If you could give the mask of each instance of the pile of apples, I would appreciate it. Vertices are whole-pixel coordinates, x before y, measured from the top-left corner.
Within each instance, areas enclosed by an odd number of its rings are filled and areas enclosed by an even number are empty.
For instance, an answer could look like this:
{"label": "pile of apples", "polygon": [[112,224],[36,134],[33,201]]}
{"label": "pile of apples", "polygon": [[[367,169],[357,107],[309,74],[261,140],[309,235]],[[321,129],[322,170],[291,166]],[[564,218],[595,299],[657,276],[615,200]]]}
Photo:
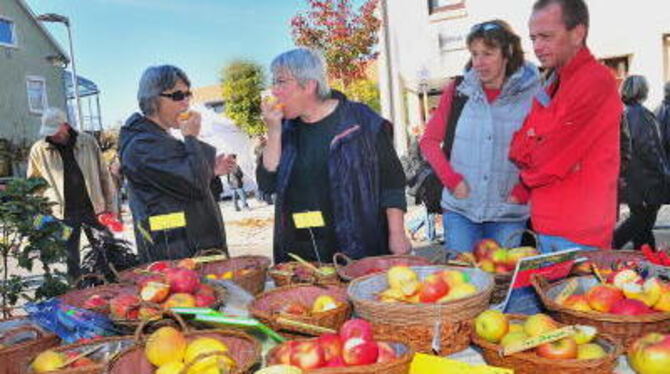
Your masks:
{"label": "pile of apples", "polygon": [[397,358],[397,354],[391,345],[385,342],[378,342],[373,339],[372,325],[363,319],[352,319],[345,322],[340,329],[338,334],[325,334],[313,340],[299,341],[288,341],[282,344],[275,350],[274,355],[269,361],[273,363],[293,366],[306,370],[329,367],[341,367],[367,365],[391,361]]}
{"label": "pile of apples", "polygon": [[62,369],[75,369],[97,364],[95,361],[87,357],[81,357],[69,364],[65,365],[67,361],[80,355],[81,352],[72,351],[60,352],[53,350],[45,350],[36,356],[34,360],[32,361],[31,366],[32,371],[36,373],[42,373]]}
{"label": "pile of apples", "polygon": [[466,297],[477,293],[477,287],[471,283],[468,274],[461,271],[448,269],[439,271],[429,275],[421,281],[416,273],[409,266],[392,266],[387,273],[387,277],[389,288],[383,291],[378,294],[378,299],[383,302],[434,303],[443,303]]}
{"label": "pile of apples", "polygon": [[335,309],[343,304],[331,296],[323,294],[317,297],[312,304],[310,308],[304,304],[297,301],[291,301],[282,306],[280,312],[292,315],[301,316],[308,316],[324,312]]}
{"label": "pile of apples", "polygon": [[249,268],[245,268],[241,269],[233,270],[226,271],[220,274],[211,273],[204,276],[208,279],[217,280],[217,279],[222,280],[229,280],[241,277],[246,275],[252,272],[253,270]]}
{"label": "pile of apples", "polygon": [[479,241],[475,246],[472,253],[464,253],[459,255],[456,259],[464,262],[476,264],[477,267],[486,272],[499,274],[508,273],[514,271],[518,262],[523,258],[540,255],[534,247],[520,247],[508,249],[500,246],[495,240],[486,238]]}
{"label": "pile of apples", "polygon": [[229,356],[229,348],[225,343],[212,337],[197,337],[189,342],[182,332],[172,327],[166,326],[158,329],[150,335],[144,349],[146,359],[157,368],[153,373],[158,374],[178,374],[182,373],[187,364],[195,360],[198,356],[212,352],[218,352],[219,354],[200,359],[188,368],[187,374],[224,373],[231,372],[236,366],[235,360]]}
{"label": "pile of apples", "polygon": [[634,316],[662,312],[670,312],[670,284],[666,283],[655,277],[644,280],[642,276],[632,269],[623,269],[612,274],[607,278],[606,283],[597,285],[589,289],[586,293],[570,295],[561,305],[571,309],[586,312],[595,312]]}
{"label": "pile of apples", "polygon": [[84,308],[92,308],[109,305],[111,316],[117,319],[146,319],[151,318],[161,313],[161,309],[148,305],[142,305],[142,301],[160,305],[165,309],[176,307],[209,307],[217,301],[214,289],[210,286],[201,283],[199,274],[195,270],[195,262],[191,259],[186,259],[179,262],[177,267],[171,267],[169,262],[161,261],[153,263],[147,269],[153,273],[144,277],[139,282],[139,295],[128,293],[122,293],[108,300],[96,294],[89,297],[84,304]]}
{"label": "pile of apples", "polygon": [[670,369],[670,335],[657,333],[649,333],[634,342],[629,349],[627,355],[628,362],[633,370],[639,374],[652,374],[667,373]]}
{"label": "pile of apples", "polygon": [[[488,310],[481,313],[475,320],[475,331],[478,336],[492,343],[506,347],[513,343],[521,342],[525,340],[561,328],[559,324],[549,316],[545,314],[536,314],[528,317],[524,323],[511,321],[508,316],[497,310]],[[584,326],[578,325],[576,334],[553,342],[544,343],[534,348],[534,352],[541,357],[549,359],[595,359],[607,356],[607,353],[603,347],[593,341],[597,334],[597,328],[590,326]]]}
{"label": "pile of apples", "polygon": [[319,269],[320,274],[315,274],[315,270],[308,265],[297,262],[286,262],[284,263],[280,263],[275,266],[272,271],[279,273],[290,274],[293,280],[297,282],[307,282],[313,280],[316,275],[316,277],[323,276],[331,276],[336,274],[336,269],[332,266],[324,265],[320,265],[316,263],[312,264]]}

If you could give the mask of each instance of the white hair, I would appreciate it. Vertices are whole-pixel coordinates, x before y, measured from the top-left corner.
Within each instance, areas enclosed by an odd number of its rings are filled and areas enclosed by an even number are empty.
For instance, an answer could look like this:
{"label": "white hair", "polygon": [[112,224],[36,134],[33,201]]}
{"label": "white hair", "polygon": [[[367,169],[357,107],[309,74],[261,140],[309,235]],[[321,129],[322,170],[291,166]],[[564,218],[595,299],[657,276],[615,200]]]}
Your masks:
{"label": "white hair", "polygon": [[51,107],[46,109],[43,113],[42,118],[42,127],[56,127],[62,124],[67,122],[67,117],[64,111],[55,107]]}
{"label": "white hair", "polygon": [[291,74],[303,88],[307,82],[311,80],[315,81],[317,85],[317,96],[322,100],[330,99],[331,94],[331,90],[327,82],[327,68],[321,53],[315,50],[306,48],[298,48],[283,53],[276,57],[271,64],[271,71],[274,76],[281,72],[287,72]]}

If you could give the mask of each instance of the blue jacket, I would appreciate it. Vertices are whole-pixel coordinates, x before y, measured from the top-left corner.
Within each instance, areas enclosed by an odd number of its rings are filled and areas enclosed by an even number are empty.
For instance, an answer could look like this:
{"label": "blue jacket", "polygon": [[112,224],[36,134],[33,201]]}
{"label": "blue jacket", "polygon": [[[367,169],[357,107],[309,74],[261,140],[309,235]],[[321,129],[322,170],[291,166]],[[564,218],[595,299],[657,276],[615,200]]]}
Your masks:
{"label": "blue jacket", "polygon": [[[333,209],[335,232],[339,251],[354,259],[370,256],[388,254],[388,230],[385,210],[382,206],[382,190],[376,145],[378,135],[388,123],[364,104],[350,101],[340,93],[334,92],[332,96],[340,101],[343,121],[338,124],[337,134],[330,144],[330,156],[328,161],[330,193]],[[287,261],[286,252],[290,251],[290,239],[286,234],[290,216],[290,210],[286,203],[286,194],[297,153],[297,122],[292,120],[284,120],[282,127],[282,152],[276,173],[269,173],[260,162],[257,171],[257,177],[260,191],[277,194],[274,239],[274,252],[275,262]]]}

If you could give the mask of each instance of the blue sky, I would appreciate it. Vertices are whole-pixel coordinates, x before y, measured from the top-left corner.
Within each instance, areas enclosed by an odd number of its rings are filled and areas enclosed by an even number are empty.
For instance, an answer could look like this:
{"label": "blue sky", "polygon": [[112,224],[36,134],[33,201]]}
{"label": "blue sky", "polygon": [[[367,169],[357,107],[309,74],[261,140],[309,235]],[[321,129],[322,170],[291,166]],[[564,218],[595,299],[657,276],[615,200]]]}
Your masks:
{"label": "blue sky", "polygon": [[[135,98],[138,80],[142,72],[147,66],[166,63],[174,64],[184,69],[191,79],[194,87],[218,83],[219,70],[228,62],[236,58],[248,58],[267,66],[274,56],[292,47],[289,23],[290,19],[299,10],[305,8],[305,0],[26,0],[35,13],[57,13],[70,17],[72,25],[77,72],[97,83],[102,92],[100,97],[104,125],[109,126],[128,117],[137,107]],[[67,52],[67,34],[62,24],[45,24]]]}

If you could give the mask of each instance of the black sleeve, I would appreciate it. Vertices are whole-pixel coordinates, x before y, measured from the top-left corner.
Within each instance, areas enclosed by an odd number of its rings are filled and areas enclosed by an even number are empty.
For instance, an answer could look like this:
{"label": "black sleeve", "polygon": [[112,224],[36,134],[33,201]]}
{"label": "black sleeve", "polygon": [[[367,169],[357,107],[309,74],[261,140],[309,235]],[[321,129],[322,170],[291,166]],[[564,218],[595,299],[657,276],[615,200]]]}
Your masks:
{"label": "black sleeve", "polygon": [[276,181],[277,173],[268,171],[263,164],[262,154],[259,158],[256,170],[256,178],[259,190],[265,193],[274,193],[276,190]]}
{"label": "black sleeve", "polygon": [[624,175],[628,167],[629,163],[631,159],[631,145],[630,130],[626,115],[623,113],[621,117],[621,121],[620,126],[621,126],[620,139],[620,155],[621,159],[620,170],[620,175]]}
{"label": "black sleeve", "polygon": [[381,202],[382,208],[398,208],[404,210],[407,208],[405,193],[406,180],[401,163],[393,146],[392,139],[392,126],[389,122],[385,122],[383,131],[380,131],[377,139],[376,148],[378,156],[380,171],[380,179],[382,191],[381,194]]}

